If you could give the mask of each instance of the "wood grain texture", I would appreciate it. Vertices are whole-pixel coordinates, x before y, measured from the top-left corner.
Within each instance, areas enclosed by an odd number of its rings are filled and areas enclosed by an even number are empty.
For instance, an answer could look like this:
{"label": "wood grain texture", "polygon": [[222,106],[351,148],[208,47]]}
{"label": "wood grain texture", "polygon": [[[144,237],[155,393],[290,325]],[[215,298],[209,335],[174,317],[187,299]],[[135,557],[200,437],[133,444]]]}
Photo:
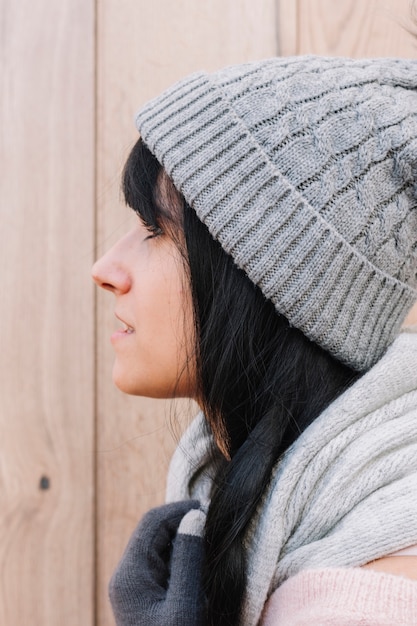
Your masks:
{"label": "wood grain texture", "polygon": [[27,0],[2,0],[0,11],[1,34],[0,123],[1,200],[0,263],[2,270],[2,299],[0,314],[0,625],[89,626],[93,621],[93,292],[88,273],[93,251],[94,217],[93,52],[93,4],[87,0],[39,0],[35,5]]}
{"label": "wood grain texture", "polygon": [[277,4],[277,23],[278,27],[277,31],[278,53],[281,56],[291,56],[297,54],[298,47],[299,27],[298,29],[299,6],[299,0],[276,0]]}
{"label": "wood grain texture", "polygon": [[[128,227],[130,218],[128,210],[121,206],[119,195],[120,172],[129,148],[137,137],[133,122],[133,114],[141,104],[186,74],[199,69],[212,70],[228,64],[270,56],[276,54],[276,13],[274,0],[264,0],[254,3],[250,0],[217,0],[206,3],[184,0],[173,3],[166,0],[117,2],[113,0],[102,0],[98,6],[98,167],[97,190],[99,211],[97,256],[107,249]],[[170,431],[170,422],[176,422],[169,405],[160,402],[125,396],[114,388],[111,381],[113,354],[108,338],[115,327],[113,298],[108,293],[98,294],[98,341],[97,364],[98,437],[97,450],[98,502],[98,623],[102,626],[113,624],[107,598],[107,584],[112,571],[132,530],[145,510],[163,501],[167,467],[176,439]],[[195,408],[183,407],[176,430],[178,435],[186,420],[195,413]]]}
{"label": "wood grain texture", "polygon": [[410,311],[406,319],[405,318],[404,326],[412,326],[417,325],[417,305],[416,303]]}
{"label": "wood grain texture", "polygon": [[390,56],[411,57],[416,56],[415,40],[406,32],[405,27],[410,27],[410,0],[404,0],[337,0],[297,0],[298,5],[297,16],[297,54],[315,54],[360,57]]}

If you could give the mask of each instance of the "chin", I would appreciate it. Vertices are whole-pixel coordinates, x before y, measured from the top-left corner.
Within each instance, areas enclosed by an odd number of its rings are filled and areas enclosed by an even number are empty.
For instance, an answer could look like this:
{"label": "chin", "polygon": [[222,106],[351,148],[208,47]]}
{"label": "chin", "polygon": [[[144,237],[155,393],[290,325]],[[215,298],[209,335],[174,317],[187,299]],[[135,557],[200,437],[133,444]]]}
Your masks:
{"label": "chin", "polygon": [[113,365],[112,379],[114,384],[118,389],[124,393],[131,395],[142,395],[138,389],[138,385],[136,380],[131,378],[133,377],[122,368],[119,367],[117,361]]}
{"label": "chin", "polygon": [[133,395],[140,395],[135,392],[135,387],[127,382],[124,378],[120,378],[116,376],[113,375],[113,382],[116,387],[121,391],[126,394]]}
{"label": "chin", "polygon": [[139,396],[157,399],[169,399],[174,397],[174,391],[162,387],[158,387],[148,381],[143,381],[135,379],[125,373],[120,372],[116,366],[113,368],[113,382],[118,389],[124,393],[130,395]]}
{"label": "chin", "polygon": [[153,376],[146,375],[146,372],[137,369],[122,367],[116,358],[113,368],[112,376],[113,382],[118,389],[124,393],[131,395],[160,399],[187,398],[192,398],[196,396],[193,392],[195,386],[194,381],[187,376],[174,375],[161,375],[161,371],[155,371]]}

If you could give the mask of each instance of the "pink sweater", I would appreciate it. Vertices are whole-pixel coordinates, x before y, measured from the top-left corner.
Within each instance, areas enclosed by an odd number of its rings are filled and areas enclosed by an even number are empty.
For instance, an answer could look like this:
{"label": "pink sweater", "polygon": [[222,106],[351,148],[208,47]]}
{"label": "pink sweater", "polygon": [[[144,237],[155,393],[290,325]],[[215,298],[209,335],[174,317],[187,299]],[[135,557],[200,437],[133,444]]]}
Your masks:
{"label": "pink sweater", "polygon": [[272,595],[266,605],[261,626],[417,626],[417,582],[403,577],[358,568],[344,569],[335,569],[327,568],[319,570],[305,570],[287,580]]}

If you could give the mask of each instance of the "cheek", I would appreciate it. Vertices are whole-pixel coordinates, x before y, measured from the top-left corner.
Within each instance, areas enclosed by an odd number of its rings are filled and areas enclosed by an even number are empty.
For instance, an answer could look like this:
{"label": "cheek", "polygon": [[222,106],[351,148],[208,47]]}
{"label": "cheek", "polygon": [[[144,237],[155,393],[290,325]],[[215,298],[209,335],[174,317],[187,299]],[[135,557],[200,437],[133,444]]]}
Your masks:
{"label": "cheek", "polygon": [[184,273],[178,272],[167,277],[165,293],[166,297],[166,309],[164,313],[165,326],[163,335],[164,339],[160,346],[162,352],[160,361],[164,363],[167,380],[170,376],[175,376],[175,383],[178,387],[177,392],[183,396],[194,397],[196,385],[195,346],[195,336],[192,300],[189,287],[185,283]]}
{"label": "cheek", "polygon": [[194,322],[192,310],[191,296],[189,292],[184,286],[183,281],[176,276],[172,276],[166,291],[167,295],[166,304],[166,309],[164,312],[165,325],[164,332],[167,357],[169,352],[171,363],[175,362],[176,366],[183,366],[184,364],[194,351]]}

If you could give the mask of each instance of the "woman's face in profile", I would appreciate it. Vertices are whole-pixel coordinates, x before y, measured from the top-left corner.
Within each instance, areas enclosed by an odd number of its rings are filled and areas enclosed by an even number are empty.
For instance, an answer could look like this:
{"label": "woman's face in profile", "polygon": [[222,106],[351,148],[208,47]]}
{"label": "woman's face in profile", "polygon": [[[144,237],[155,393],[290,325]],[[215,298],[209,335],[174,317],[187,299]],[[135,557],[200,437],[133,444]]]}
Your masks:
{"label": "woman's face in profile", "polygon": [[115,297],[115,314],[120,322],[119,329],[110,337],[115,353],[113,381],[125,393],[158,398],[195,397],[195,366],[193,357],[195,336],[190,289],[185,273],[184,262],[177,247],[167,234],[152,234],[138,218],[137,225],[116,243],[93,267],[92,273],[94,281],[101,287],[112,292]]}

